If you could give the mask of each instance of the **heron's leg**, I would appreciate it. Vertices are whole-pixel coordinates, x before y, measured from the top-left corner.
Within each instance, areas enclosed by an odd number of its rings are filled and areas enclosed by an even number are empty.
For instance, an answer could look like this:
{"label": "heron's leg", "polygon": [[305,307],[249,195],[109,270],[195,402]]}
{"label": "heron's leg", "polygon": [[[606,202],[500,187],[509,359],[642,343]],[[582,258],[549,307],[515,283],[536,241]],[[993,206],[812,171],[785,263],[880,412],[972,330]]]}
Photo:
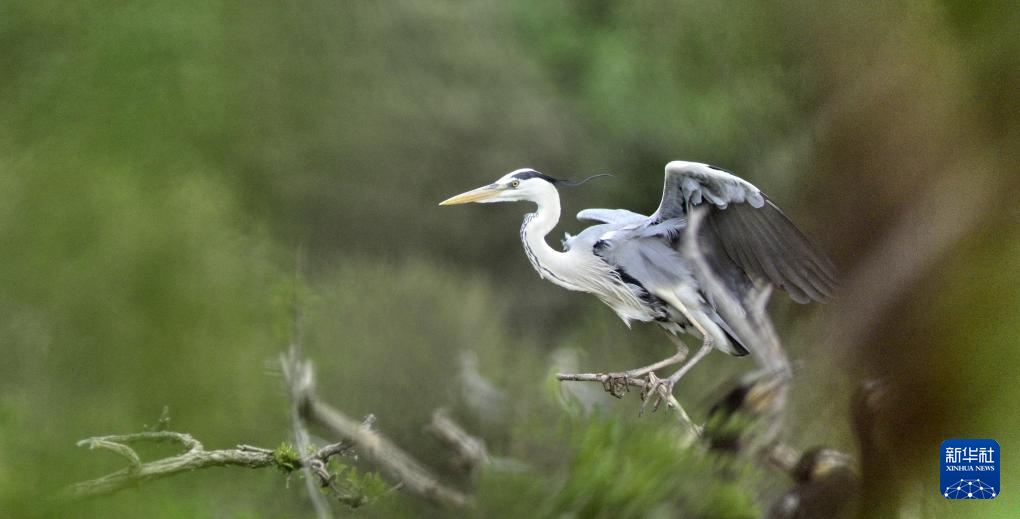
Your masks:
{"label": "heron's leg", "polygon": [[[650,396],[654,394],[658,394],[652,411],[656,410],[663,399],[662,394],[672,395],[675,384],[696,364],[711,352],[714,347],[714,338],[686,307],[678,302],[673,303],[701,335],[703,339],[700,349],[679,369],[672,375],[666,379],[649,380],[650,384],[645,389],[643,396]],[[642,410],[647,403],[647,399],[642,406]],[[660,385],[665,390],[660,392]]]}
{"label": "heron's leg", "polygon": [[[673,395],[673,388],[679,380],[699,362],[712,352],[715,346],[715,342],[711,340],[713,335],[705,334],[705,340],[695,356],[688,360],[667,378],[656,380],[654,384],[650,385],[647,393],[650,395],[657,390],[659,385],[665,386],[665,393],[669,395]],[[656,399],[653,411],[658,408],[663,399]]]}
{"label": "heron's leg", "polygon": [[[606,391],[617,397],[622,397],[624,391],[630,389],[628,381],[648,377],[648,383],[645,387],[651,387],[659,379],[653,379],[652,373],[657,370],[683,362],[689,352],[688,347],[673,333],[666,331],[667,335],[677,348],[677,352],[672,356],[647,366],[622,372],[608,373],[603,386]],[[647,389],[642,391],[641,395],[644,399],[649,393]]]}
{"label": "heron's leg", "polygon": [[667,358],[644,367],[634,369],[619,373],[611,374],[615,376],[634,378],[640,378],[659,369],[680,363],[686,358],[687,352],[685,349]]}
{"label": "heron's leg", "polygon": [[704,341],[702,346],[694,356],[672,375],[666,380],[669,380],[672,387],[678,381],[697,363],[714,349],[713,341],[709,338]]}
{"label": "heron's leg", "polygon": [[635,378],[640,378],[647,374],[668,366],[680,363],[686,358],[689,351],[688,347],[675,335],[667,330],[666,334],[677,348],[677,353],[667,358],[647,366],[618,373],[611,374],[611,376]]}
{"label": "heron's leg", "polygon": [[[672,395],[674,387],[679,380],[697,363],[713,350],[713,341],[707,336],[700,349],[679,369],[666,379],[656,379],[648,385],[643,393],[643,396],[649,397],[662,386],[665,394]],[[657,409],[662,400],[661,392],[653,406],[653,411]],[[642,411],[647,401],[642,406]]]}

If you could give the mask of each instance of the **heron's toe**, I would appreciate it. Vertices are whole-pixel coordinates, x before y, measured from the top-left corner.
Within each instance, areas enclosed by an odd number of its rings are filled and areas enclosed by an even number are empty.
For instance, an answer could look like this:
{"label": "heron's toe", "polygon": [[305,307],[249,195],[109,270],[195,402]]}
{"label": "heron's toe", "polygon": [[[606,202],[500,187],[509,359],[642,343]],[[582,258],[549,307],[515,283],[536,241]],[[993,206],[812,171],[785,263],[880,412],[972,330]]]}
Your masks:
{"label": "heron's toe", "polygon": [[663,402],[669,403],[670,398],[673,394],[674,387],[677,381],[672,378],[660,379],[651,371],[647,376],[647,382],[641,394],[643,401],[639,414],[642,414],[649,401],[653,401],[652,412],[655,412]]}
{"label": "heron's toe", "polygon": [[606,391],[616,398],[622,398],[625,393],[629,392],[630,380],[632,379],[625,373],[609,373],[603,376],[602,382],[604,390]]}

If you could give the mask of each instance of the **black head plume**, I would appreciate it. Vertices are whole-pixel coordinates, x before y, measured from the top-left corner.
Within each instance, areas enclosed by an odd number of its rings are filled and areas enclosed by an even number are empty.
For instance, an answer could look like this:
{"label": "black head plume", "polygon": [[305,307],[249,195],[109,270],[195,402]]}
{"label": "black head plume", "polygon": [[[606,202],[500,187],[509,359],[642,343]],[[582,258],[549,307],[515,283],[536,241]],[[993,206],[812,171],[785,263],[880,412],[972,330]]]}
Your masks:
{"label": "black head plume", "polygon": [[517,172],[512,176],[520,180],[525,180],[533,178],[539,178],[557,186],[572,187],[579,186],[595,178],[612,175],[607,173],[594,175],[578,181],[564,180],[554,178],[532,169],[524,169]]}
{"label": "black head plume", "polygon": [[591,180],[601,177],[613,176],[612,174],[605,173],[593,175],[578,181],[564,180],[555,180],[553,183],[558,186],[570,187],[574,187],[579,186]]}

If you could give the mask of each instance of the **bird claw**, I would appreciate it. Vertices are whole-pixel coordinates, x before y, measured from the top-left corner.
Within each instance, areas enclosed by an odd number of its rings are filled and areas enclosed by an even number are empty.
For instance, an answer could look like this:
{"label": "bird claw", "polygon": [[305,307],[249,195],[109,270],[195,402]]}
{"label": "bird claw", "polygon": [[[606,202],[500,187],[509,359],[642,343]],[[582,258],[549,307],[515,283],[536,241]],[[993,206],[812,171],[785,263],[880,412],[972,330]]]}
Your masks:
{"label": "bird claw", "polygon": [[652,412],[656,412],[663,401],[668,401],[676,381],[672,378],[660,379],[653,371],[638,377],[626,372],[604,374],[601,378],[603,389],[616,398],[622,398],[629,390],[630,386],[639,380],[643,381],[640,397],[643,402],[638,415],[643,413],[648,404],[652,401]]}
{"label": "bird claw", "polygon": [[667,405],[669,405],[668,400],[672,394],[674,386],[676,382],[672,377],[665,379],[661,379],[656,376],[653,371],[647,374],[647,382],[641,393],[642,403],[638,416],[642,415],[649,401],[654,399],[652,406],[652,412],[656,412],[663,401],[667,401]]}
{"label": "bird claw", "polygon": [[656,412],[664,400],[669,406],[669,400],[677,380],[672,377],[662,379],[656,376],[654,372],[649,372],[645,375],[635,376],[626,372],[619,373],[609,373],[602,376],[601,380],[604,390],[617,398],[622,398],[628,392],[631,385],[638,380],[643,381],[640,397],[643,402],[638,414],[642,415],[650,400],[655,400],[652,404],[652,412]]}
{"label": "bird claw", "polygon": [[609,373],[603,377],[602,383],[604,390],[617,398],[622,398],[625,393],[629,392],[630,378],[626,373]]}

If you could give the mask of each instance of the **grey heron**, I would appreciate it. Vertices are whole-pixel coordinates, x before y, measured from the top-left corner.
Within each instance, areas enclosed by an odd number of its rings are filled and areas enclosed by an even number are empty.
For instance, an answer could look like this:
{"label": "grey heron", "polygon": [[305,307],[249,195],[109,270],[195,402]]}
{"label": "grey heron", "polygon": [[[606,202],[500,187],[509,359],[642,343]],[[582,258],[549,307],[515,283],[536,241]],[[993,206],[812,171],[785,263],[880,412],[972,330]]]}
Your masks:
{"label": "grey heron", "polygon": [[[699,251],[733,298],[747,306],[750,295],[771,285],[781,287],[797,303],[826,300],[837,287],[833,265],[756,186],[725,170],[701,163],[676,161],[666,164],[664,187],[659,207],[650,217],[623,209],[586,209],[578,213],[577,219],[596,223],[575,236],[567,235],[562,252],[548,245],[545,237],[556,227],[562,211],[557,186],[566,183],[529,168],[514,170],[488,185],[449,198],[439,205],[525,201],[536,204],[536,211],[525,216],[520,232],[526,256],[541,277],[570,290],[592,293],[611,308],[629,326],[632,321],[659,323],[678,347],[675,355],[647,366],[609,375],[615,379],[649,378],[642,395],[646,398],[662,384],[670,395],[674,384],[714,348],[734,356],[747,355],[754,346],[719,315],[711,294],[704,293],[681,252],[690,211],[703,207],[707,212],[697,238]],[[667,379],[659,379],[653,372],[682,363],[689,352],[678,337],[681,331],[701,338],[702,347]]]}

